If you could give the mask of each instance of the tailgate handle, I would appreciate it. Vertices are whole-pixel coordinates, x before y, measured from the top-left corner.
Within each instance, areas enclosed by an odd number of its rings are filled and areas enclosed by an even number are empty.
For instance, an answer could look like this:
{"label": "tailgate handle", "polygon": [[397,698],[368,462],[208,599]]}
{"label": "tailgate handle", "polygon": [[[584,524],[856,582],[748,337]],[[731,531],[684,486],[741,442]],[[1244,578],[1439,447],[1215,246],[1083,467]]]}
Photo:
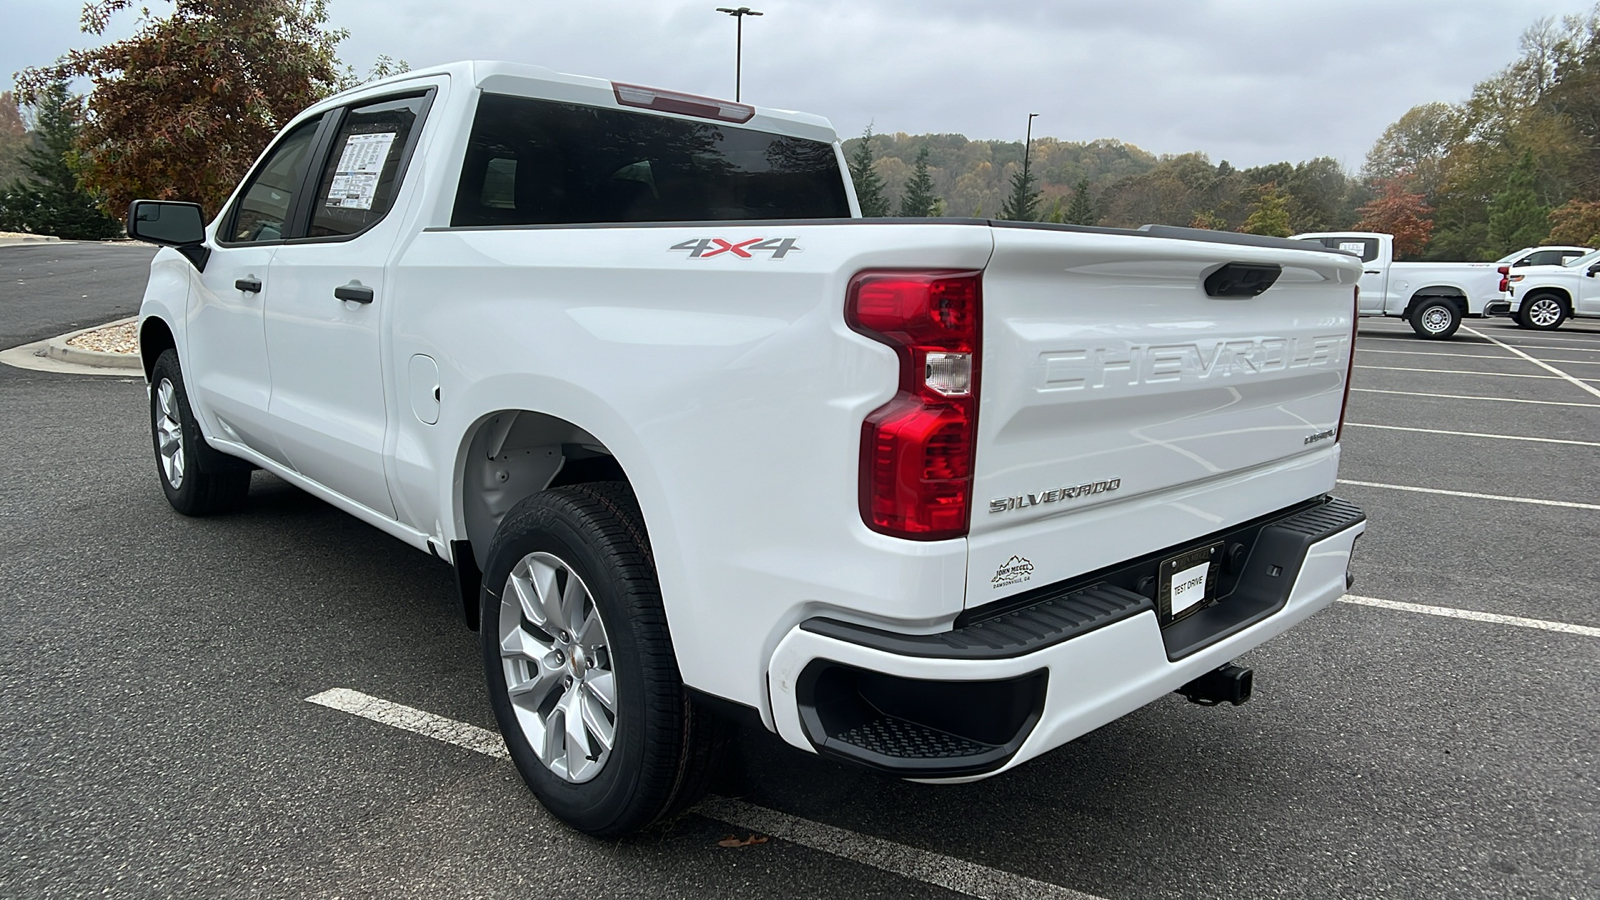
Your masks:
{"label": "tailgate handle", "polygon": [[1223,266],[1205,278],[1204,285],[1207,295],[1213,297],[1255,297],[1270,288],[1281,274],[1282,266],[1275,264],[1260,264],[1232,262]]}

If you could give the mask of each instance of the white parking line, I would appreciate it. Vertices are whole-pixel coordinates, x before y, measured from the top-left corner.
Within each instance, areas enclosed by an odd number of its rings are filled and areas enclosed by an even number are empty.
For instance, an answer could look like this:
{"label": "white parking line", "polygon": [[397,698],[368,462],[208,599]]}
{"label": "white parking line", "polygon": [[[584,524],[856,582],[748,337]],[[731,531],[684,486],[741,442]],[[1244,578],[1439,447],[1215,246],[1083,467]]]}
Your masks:
{"label": "white parking line", "polygon": [[1597,447],[1600,447],[1600,442],[1481,433],[1477,433],[1432,429],[1363,423],[1347,422],[1347,426],[1419,433],[1493,439]]}
{"label": "white parking line", "polygon": [[1574,344],[1564,345],[1545,345],[1504,342],[1509,345],[1526,350],[1536,349],[1541,350],[1550,350],[1580,352],[1595,352],[1600,353],[1600,347],[1580,346]]}
{"label": "white parking line", "polygon": [[1462,370],[1445,370],[1426,368],[1394,367],[1362,365],[1358,364],[1354,368],[1361,369],[1391,371],[1465,375],[1491,377],[1506,377],[1530,379],[1555,380],[1560,380],[1558,376],[1488,372],[1482,372]]}
{"label": "white parking line", "polygon": [[[938,887],[985,900],[1024,897],[1051,900],[1102,900],[1092,895],[952,857],[804,819],[734,799],[710,796],[692,810],[709,818]],[[485,729],[346,688],[335,688],[307,697],[306,701],[503,760],[510,759],[500,735]]]}
{"label": "white parking line", "polygon": [[1590,637],[1600,637],[1600,627],[1590,626],[1482,612],[1457,608],[1433,606],[1351,595],[1341,598],[1342,602],[1391,610],[1543,630]]}
{"label": "white parking line", "polygon": [[1354,486],[1475,499],[1480,499],[1536,505],[1600,511],[1600,504],[1593,504],[1469,492],[1370,482],[1344,479],[1338,479],[1338,483]]}
{"label": "white parking line", "polygon": [[1358,388],[1352,387],[1352,392],[1383,394],[1444,399],[1458,399],[1530,404],[1596,408],[1600,408],[1600,403],[1590,403],[1559,401],[1531,400],[1526,399],[1469,395],[1457,395]]}
{"label": "white parking line", "polygon": [[1358,353],[1375,354],[1421,355],[1426,356],[1456,358],[1498,360],[1513,360],[1516,358],[1502,354],[1486,355],[1427,351],[1385,350],[1357,347]]}
{"label": "white parking line", "polygon": [[1464,330],[1484,338],[1514,353],[1528,361],[1533,363],[1595,396],[1600,398],[1600,390],[1582,380],[1575,377],[1512,346],[1467,327],[1463,326]]}

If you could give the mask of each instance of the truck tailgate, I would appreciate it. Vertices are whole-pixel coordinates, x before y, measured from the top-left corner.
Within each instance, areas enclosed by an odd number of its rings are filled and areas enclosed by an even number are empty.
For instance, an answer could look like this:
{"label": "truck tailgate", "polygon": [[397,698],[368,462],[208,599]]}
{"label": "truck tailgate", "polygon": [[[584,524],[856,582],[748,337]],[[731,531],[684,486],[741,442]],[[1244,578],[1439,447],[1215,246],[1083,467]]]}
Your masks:
{"label": "truck tailgate", "polygon": [[[1065,232],[1043,228],[997,227],[993,257],[983,273],[983,348],[967,599],[969,608],[1200,537],[1332,489],[1337,460],[1336,439],[1352,347],[1354,285],[1362,273],[1359,261],[1345,254],[1195,239]],[[1227,263],[1279,265],[1283,270],[1272,287],[1257,296],[1208,296],[1205,277]]]}

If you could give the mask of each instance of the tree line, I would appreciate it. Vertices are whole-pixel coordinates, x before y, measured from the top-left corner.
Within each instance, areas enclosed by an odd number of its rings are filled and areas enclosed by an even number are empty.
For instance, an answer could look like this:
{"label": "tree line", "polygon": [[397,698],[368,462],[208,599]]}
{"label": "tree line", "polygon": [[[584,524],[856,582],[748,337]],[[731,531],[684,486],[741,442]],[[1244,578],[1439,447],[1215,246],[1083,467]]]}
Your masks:
{"label": "tree line", "polygon": [[[1583,16],[1539,20],[1524,34],[1519,58],[1483,83],[1461,104],[1431,103],[1411,109],[1382,134],[1355,176],[1330,157],[1239,169],[1199,153],[1157,155],[1118,140],[1074,142],[1045,137],[1024,143],[968,139],[958,134],[864,134],[843,145],[864,215],[971,216],[1119,227],[1165,224],[1283,236],[1306,231],[1359,229],[1393,233],[1403,256],[1489,260],[1521,246],[1543,243],[1600,244],[1600,7]],[[135,197],[197,200],[213,214],[275,132],[303,107],[361,80],[334,53],[345,32],[327,27],[326,0],[176,0],[167,18],[144,17],[135,36],[95,49],[71,52],[54,64],[17,73],[17,95],[0,94],[0,228],[86,237],[116,232],[115,216]],[[86,33],[102,35],[111,16],[132,8],[134,0],[88,0],[82,16]],[[405,64],[380,57],[369,78],[404,71]],[[72,96],[66,85],[80,76],[95,84],[87,98]]]}

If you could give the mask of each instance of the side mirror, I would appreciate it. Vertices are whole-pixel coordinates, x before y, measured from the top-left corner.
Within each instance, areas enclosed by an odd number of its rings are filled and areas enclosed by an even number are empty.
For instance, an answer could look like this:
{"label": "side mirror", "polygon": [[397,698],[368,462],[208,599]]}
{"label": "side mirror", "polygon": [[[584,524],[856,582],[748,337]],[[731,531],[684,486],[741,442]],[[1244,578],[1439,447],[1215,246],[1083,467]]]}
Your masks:
{"label": "side mirror", "polygon": [[1596,277],[1597,273],[1600,273],[1600,263],[1597,263],[1590,266],[1587,271],[1587,277]]}
{"label": "side mirror", "polygon": [[202,272],[209,255],[209,248],[204,247],[205,227],[202,210],[198,204],[185,202],[145,200],[134,200],[130,207],[127,223],[127,233],[134,239],[164,246],[175,247]]}

